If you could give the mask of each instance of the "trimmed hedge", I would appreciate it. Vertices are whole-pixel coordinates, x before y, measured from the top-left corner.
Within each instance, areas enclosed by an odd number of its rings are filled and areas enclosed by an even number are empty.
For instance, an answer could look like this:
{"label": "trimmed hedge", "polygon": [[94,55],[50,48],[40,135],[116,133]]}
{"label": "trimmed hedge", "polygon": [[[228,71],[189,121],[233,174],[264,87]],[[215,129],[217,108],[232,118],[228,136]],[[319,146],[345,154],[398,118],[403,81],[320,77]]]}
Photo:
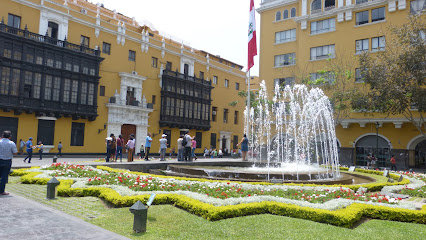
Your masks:
{"label": "trimmed hedge", "polygon": [[[217,206],[199,201],[183,195],[177,194],[158,194],[154,200],[154,204],[172,204],[191,213],[212,221],[236,217],[261,214],[272,214],[304,219],[333,225],[343,227],[350,228],[364,217],[385,220],[426,224],[426,205],[420,210],[411,210],[355,203],[343,209],[333,211],[299,206],[291,204],[282,203],[267,201],[226,206]],[[133,196],[122,196],[115,191],[109,188],[96,187],[82,188],[70,188],[74,180],[60,180],[60,184],[58,187],[58,196],[73,197],[93,196],[101,198],[110,203],[115,207],[129,207],[139,200],[146,203],[150,196],[149,194]],[[41,173],[35,172],[25,172],[26,169],[14,171],[14,176],[21,176],[22,183],[41,184],[46,184],[49,179],[34,178]],[[109,171],[110,169],[106,167],[99,167],[99,169]],[[118,170],[111,169],[112,171],[119,172]],[[137,172],[130,172],[136,174],[141,174]]]}

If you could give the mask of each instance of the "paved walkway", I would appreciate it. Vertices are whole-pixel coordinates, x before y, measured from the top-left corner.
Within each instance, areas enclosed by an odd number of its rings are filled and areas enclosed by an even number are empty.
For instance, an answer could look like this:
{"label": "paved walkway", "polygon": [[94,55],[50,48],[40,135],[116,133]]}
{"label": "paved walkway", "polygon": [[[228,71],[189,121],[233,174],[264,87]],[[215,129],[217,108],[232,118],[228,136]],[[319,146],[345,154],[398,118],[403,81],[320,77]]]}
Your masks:
{"label": "paved walkway", "polygon": [[63,240],[70,239],[86,239],[90,240],[97,239],[120,240],[129,239],[122,236],[99,227],[72,216],[53,209],[46,206],[11,193],[9,196],[0,196],[0,239],[17,240],[23,239],[28,240],[42,240],[59,239]]}

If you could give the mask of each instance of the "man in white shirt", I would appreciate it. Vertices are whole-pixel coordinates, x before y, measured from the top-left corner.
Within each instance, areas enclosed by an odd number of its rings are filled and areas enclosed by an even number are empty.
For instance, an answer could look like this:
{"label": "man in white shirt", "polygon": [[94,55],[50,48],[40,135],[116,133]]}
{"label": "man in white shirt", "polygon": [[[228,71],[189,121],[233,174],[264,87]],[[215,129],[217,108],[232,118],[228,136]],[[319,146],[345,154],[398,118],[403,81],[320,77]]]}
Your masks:
{"label": "man in white shirt", "polygon": [[187,131],[184,137],[186,139],[185,152],[185,161],[192,161],[192,150],[191,148],[192,144],[191,140],[192,140],[191,136],[189,135],[189,131]]}
{"label": "man in white shirt", "polygon": [[9,195],[9,193],[5,191],[5,187],[7,182],[8,182],[8,178],[10,171],[12,163],[13,155],[17,155],[17,151],[16,144],[10,140],[11,138],[11,132],[9,131],[4,131],[2,135],[2,139],[0,141],[0,175],[1,179],[0,184],[0,195]]}

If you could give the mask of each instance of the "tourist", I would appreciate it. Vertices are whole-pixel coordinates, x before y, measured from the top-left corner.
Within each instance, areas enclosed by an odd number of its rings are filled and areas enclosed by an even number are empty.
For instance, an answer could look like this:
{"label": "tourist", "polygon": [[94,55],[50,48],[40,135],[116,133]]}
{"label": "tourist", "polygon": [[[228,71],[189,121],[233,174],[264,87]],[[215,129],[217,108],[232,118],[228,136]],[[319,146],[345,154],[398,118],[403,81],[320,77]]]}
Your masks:
{"label": "tourist", "polygon": [[377,162],[376,156],[375,158],[374,153],[371,157],[371,166],[374,170],[376,166],[376,160]]}
{"label": "tourist", "polygon": [[372,158],[371,160],[371,154],[368,154],[367,157],[367,169],[371,166],[371,162]]}
{"label": "tourist", "polygon": [[113,134],[110,134],[110,137],[107,137],[106,140],[106,162],[110,162],[109,161],[111,154],[112,138]]}
{"label": "tourist", "polygon": [[197,158],[195,154],[195,151],[197,143],[195,137],[196,136],[193,136],[191,142],[192,152],[191,156],[195,159],[193,160],[197,160]]}
{"label": "tourist", "polygon": [[42,160],[43,146],[42,141],[39,141],[37,146],[36,146],[39,150],[39,160]]}
{"label": "tourist", "polygon": [[32,137],[30,137],[28,141],[26,143],[26,150],[28,154],[23,161],[24,161],[25,163],[28,158],[28,163],[31,163],[31,161],[33,150]]}
{"label": "tourist", "polygon": [[166,153],[167,145],[168,147],[167,139],[167,135],[165,134],[163,134],[161,139],[159,140],[160,144],[160,161],[166,161],[165,157]]}
{"label": "tourist", "polygon": [[25,140],[24,142],[21,138],[19,141],[20,143],[19,154],[22,155],[24,150],[25,144]]}
{"label": "tourist", "polygon": [[241,151],[242,161],[248,161],[247,157],[248,147],[248,139],[245,133],[243,136],[243,138],[237,145],[237,146],[241,145],[241,150],[238,151]]}
{"label": "tourist", "polygon": [[139,157],[140,155],[139,159],[140,159],[144,158],[145,154],[145,148],[143,142],[140,147],[140,153]]}
{"label": "tourist", "polygon": [[117,140],[116,138],[116,144],[117,150],[115,158],[115,161],[117,161],[119,155],[120,157],[120,162],[122,162],[122,153],[123,149],[124,141],[121,134],[120,134],[118,138]]}
{"label": "tourist", "polygon": [[181,135],[180,136],[177,141],[178,151],[178,157],[177,155],[178,161],[183,161],[184,159],[184,146],[182,145],[183,137],[185,136]]}
{"label": "tourist", "polygon": [[151,133],[148,133],[146,138],[145,147],[146,151],[145,152],[145,161],[149,161],[149,154],[151,146],[152,141],[153,141],[151,137]]}
{"label": "tourist", "polygon": [[128,149],[127,158],[129,159],[126,161],[130,162],[133,162],[134,159],[133,158],[134,153],[135,143],[134,135],[132,133],[129,137],[129,139],[126,145]]}
{"label": "tourist", "polygon": [[209,154],[209,149],[208,151],[207,147],[205,147],[203,157],[206,158]]}
{"label": "tourist", "polygon": [[221,158],[223,157],[223,153],[222,149],[219,149],[218,153],[218,157]]}
{"label": "tourist", "polygon": [[9,176],[12,164],[13,155],[17,155],[17,150],[16,146],[14,142],[10,140],[11,138],[11,132],[9,131],[5,131],[2,133],[2,137],[0,141],[0,178],[1,176],[0,185],[0,195],[9,195],[9,193],[5,191],[5,187],[7,182],[8,182],[8,176]]}
{"label": "tourist", "polygon": [[191,136],[189,135],[189,131],[187,131],[184,137],[182,144],[186,143],[185,146],[185,161],[191,161],[192,159],[192,153],[191,148],[192,144],[191,140],[192,140]]}
{"label": "tourist", "polygon": [[110,157],[112,159],[111,161],[113,162],[117,160],[115,160],[116,152],[117,145],[116,141],[116,138],[114,134],[110,134],[112,135],[111,138],[112,138],[111,142]]}
{"label": "tourist", "polygon": [[395,154],[394,156],[393,154],[390,160],[391,164],[391,172],[392,170],[397,171],[396,162]]}
{"label": "tourist", "polygon": [[61,156],[62,156],[62,147],[63,147],[61,142],[59,142],[58,147],[58,155]]}

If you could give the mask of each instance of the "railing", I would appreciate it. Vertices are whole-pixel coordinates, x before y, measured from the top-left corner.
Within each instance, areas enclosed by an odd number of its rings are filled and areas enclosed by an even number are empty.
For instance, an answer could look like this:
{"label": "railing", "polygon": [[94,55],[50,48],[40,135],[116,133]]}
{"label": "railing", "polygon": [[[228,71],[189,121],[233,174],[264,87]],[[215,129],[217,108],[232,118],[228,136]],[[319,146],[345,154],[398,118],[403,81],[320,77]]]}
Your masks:
{"label": "railing", "polygon": [[189,76],[188,74],[183,74],[176,71],[171,71],[166,69],[164,70],[163,71],[163,75],[165,75],[175,77],[181,79],[195,82],[207,85],[211,85],[211,82],[203,79],[197,78],[193,76]]}
{"label": "railing", "polygon": [[324,7],[324,11],[328,11],[334,9],[335,7],[335,5],[330,6]]}
{"label": "railing", "polygon": [[2,22],[0,22],[0,32],[2,32],[29,39],[39,42],[42,42],[60,47],[69,49],[73,51],[81,52],[87,54],[95,56],[100,56],[100,51],[98,50],[92,49],[85,46],[73,44],[74,43],[70,43],[65,39],[66,40],[61,40],[49,37],[50,36],[45,35],[41,35],[31,32],[29,32],[26,26],[24,30],[12,27],[7,25]]}

